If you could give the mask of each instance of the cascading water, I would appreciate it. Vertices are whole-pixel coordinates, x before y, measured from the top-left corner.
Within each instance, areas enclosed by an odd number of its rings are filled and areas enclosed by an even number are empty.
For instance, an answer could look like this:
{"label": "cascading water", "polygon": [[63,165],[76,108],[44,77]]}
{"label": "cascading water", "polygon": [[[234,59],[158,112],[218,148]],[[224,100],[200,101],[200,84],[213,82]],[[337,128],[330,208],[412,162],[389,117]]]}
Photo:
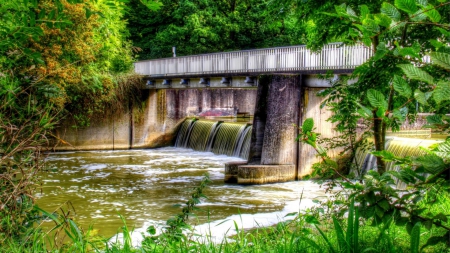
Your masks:
{"label": "cascading water", "polygon": [[178,147],[190,148],[197,151],[209,151],[218,154],[222,154],[239,157],[246,159],[248,158],[251,134],[252,127],[249,124],[233,123],[215,122],[191,119],[187,119],[181,126],[177,136],[175,146]]}
{"label": "cascading water", "polygon": [[182,124],[178,132],[175,144],[176,147],[185,147],[185,143],[189,135],[189,131],[192,127],[193,124],[195,120],[193,119],[186,119]]}
{"label": "cascading water", "polygon": [[[417,156],[422,155],[424,151],[419,148],[422,147],[428,147],[433,144],[437,142],[436,140],[430,140],[394,137],[386,140],[386,150],[392,153],[396,156],[400,157],[413,156]],[[357,166],[362,169],[359,171],[363,174],[370,170],[376,170],[377,165],[376,162],[376,157],[369,153],[373,150],[357,150],[354,161]],[[386,162],[386,171],[397,171],[401,168],[393,162]],[[405,185],[397,184],[397,187],[401,188],[405,187]]]}

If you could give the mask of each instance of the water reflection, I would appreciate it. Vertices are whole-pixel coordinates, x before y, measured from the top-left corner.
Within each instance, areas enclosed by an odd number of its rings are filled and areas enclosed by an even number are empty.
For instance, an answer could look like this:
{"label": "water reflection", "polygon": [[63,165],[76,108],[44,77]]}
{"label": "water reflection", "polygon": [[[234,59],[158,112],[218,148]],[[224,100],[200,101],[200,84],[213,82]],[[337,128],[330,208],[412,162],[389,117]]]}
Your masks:
{"label": "water reflection", "polygon": [[224,162],[240,161],[240,158],[217,155],[207,152],[198,152],[187,149],[170,147],[168,148],[141,150],[69,152],[52,153],[47,159],[50,172],[44,174],[44,185],[42,194],[38,196],[38,203],[44,210],[53,211],[69,200],[75,207],[78,221],[85,227],[93,223],[101,235],[112,236],[122,224],[118,216],[119,213],[125,217],[130,227],[143,228],[149,224],[162,223],[181,210],[173,204],[184,204],[192,190],[201,180],[207,171],[210,175],[212,182],[205,192],[208,198],[200,206],[205,212],[197,212],[198,218],[194,222],[200,224],[208,221],[218,221],[239,213],[256,215],[283,211],[298,200],[300,192],[304,189],[304,203],[323,194],[317,185],[307,182],[295,182],[255,186],[224,185],[223,180]]}

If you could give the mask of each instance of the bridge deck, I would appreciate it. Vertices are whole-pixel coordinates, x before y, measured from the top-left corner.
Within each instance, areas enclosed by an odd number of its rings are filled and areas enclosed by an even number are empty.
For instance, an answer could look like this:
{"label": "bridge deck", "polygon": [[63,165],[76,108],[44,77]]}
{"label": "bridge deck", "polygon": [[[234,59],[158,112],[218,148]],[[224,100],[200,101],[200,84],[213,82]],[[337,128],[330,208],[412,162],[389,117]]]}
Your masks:
{"label": "bridge deck", "polygon": [[267,73],[288,72],[316,71],[337,70],[346,70],[353,69],[366,61],[372,55],[372,51],[363,45],[347,46],[339,43],[325,45],[319,53],[313,53],[304,46],[295,46],[226,52],[187,56],[140,61],[134,64],[136,73],[155,78],[174,77],[199,77],[203,75],[217,75],[224,74],[233,75],[242,74],[246,75]]}

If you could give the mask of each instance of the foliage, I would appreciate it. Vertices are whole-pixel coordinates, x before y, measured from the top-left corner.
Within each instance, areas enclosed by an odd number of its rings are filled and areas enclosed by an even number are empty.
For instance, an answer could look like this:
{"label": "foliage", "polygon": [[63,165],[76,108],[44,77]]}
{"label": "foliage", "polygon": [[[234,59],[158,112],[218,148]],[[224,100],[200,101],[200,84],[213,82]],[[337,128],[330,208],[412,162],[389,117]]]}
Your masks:
{"label": "foliage", "polygon": [[50,146],[51,132],[63,116],[67,115],[69,111],[75,115],[86,115],[90,108],[103,109],[100,105],[118,100],[131,99],[130,92],[135,92],[140,79],[118,74],[131,68],[132,59],[129,45],[125,41],[125,35],[120,31],[126,26],[121,18],[123,14],[123,3],[114,1],[52,0],[27,1],[23,0],[3,1],[0,7],[0,99],[2,103],[0,109],[0,243],[11,238],[24,244],[33,233],[33,224],[40,219],[39,212],[34,209],[34,193],[39,186],[39,174],[44,168],[44,151]]}
{"label": "foliage", "polygon": [[[392,216],[398,225],[405,224],[409,232],[413,231],[414,224],[421,222],[427,230],[435,226],[441,229],[441,234],[428,241],[425,246],[448,240],[449,231],[448,218],[445,213],[433,213],[427,210],[433,205],[443,205],[435,201],[437,194],[448,193],[449,186],[448,177],[450,166],[448,159],[447,141],[427,150],[427,154],[416,158],[412,157],[401,158],[385,151],[385,137],[387,129],[398,130],[399,126],[406,118],[410,112],[417,113],[414,103],[436,114],[427,118],[430,127],[448,131],[448,117],[442,114],[448,113],[449,97],[447,96],[449,79],[448,52],[448,17],[439,15],[448,10],[449,2],[414,1],[399,0],[392,4],[385,2],[381,4],[380,13],[373,13],[369,7],[364,5],[359,5],[359,13],[349,5],[343,4],[336,6],[334,12],[326,15],[343,19],[350,25],[346,34],[347,41],[360,42],[373,48],[374,55],[367,63],[356,69],[354,74],[359,80],[353,84],[341,84],[325,93],[330,96],[327,102],[339,116],[334,116],[337,122],[349,125],[359,118],[366,118],[372,121],[372,132],[375,142],[378,171],[370,171],[362,183],[356,183],[339,175],[345,181],[340,183],[359,204],[361,217],[372,220],[375,224],[387,223]],[[299,139],[315,147],[322,160],[318,173],[325,175],[336,174],[336,164],[328,161],[326,153],[315,144],[314,133],[302,131]],[[340,97],[353,96],[353,110],[344,111],[345,116],[337,109],[341,104]],[[401,169],[397,171],[385,171],[385,161],[394,161]],[[399,181],[409,186],[405,189],[400,189],[395,186]],[[344,107],[348,105],[347,99],[342,99]],[[427,201],[422,200],[423,196],[427,196]],[[351,88],[341,88],[346,85]],[[411,246],[416,250],[416,244]]]}
{"label": "foliage", "polygon": [[[440,194],[447,196],[450,188],[448,177],[450,166],[449,154],[450,138],[430,149],[426,155],[415,158],[411,157],[397,157],[386,151],[374,152],[374,154],[380,156],[386,161],[394,161],[401,167],[400,171],[389,171],[382,174],[372,170],[365,175],[362,183],[352,181],[337,171],[337,165],[316,142],[312,119],[306,119],[298,139],[314,147],[322,159],[321,164],[313,174],[326,175],[338,174],[339,181],[328,182],[330,186],[339,185],[344,194],[354,199],[358,206],[360,216],[366,220],[371,220],[374,225],[383,224],[387,226],[393,221],[399,226],[406,226],[407,231],[411,234],[413,240],[417,239],[414,230],[415,224],[420,222],[429,230],[435,227],[439,230],[438,235],[430,238],[422,248],[442,242],[446,242],[450,233],[450,225],[448,213],[440,211],[433,211],[432,207],[447,206],[446,201],[437,201]],[[406,189],[396,187],[399,182],[409,185]],[[352,204],[340,202],[345,205],[349,205],[349,212],[352,213]],[[340,211],[334,213],[344,215]],[[417,248],[415,243],[411,248]]]}
{"label": "foliage", "polygon": [[267,6],[270,1],[264,0],[252,0],[248,1],[236,0],[215,1],[207,0],[161,1],[162,7],[156,12],[148,11],[139,0],[131,0],[127,16],[129,29],[134,46],[143,50],[139,54],[139,58],[144,59],[168,57],[172,57],[172,47],[176,47],[177,56],[226,51],[299,44],[295,22],[296,17],[288,10],[286,15],[281,16],[268,13]]}
{"label": "foliage", "polygon": [[[411,4],[407,0],[388,3],[373,2],[368,5],[362,4],[356,7],[356,2],[350,1],[346,4],[336,5],[332,11],[313,14],[325,16],[321,19],[333,18],[338,20],[334,25],[344,29],[339,38],[347,43],[361,43],[372,48],[374,55],[370,60],[356,69],[352,77],[357,79],[356,83],[350,83],[343,80],[335,83],[332,88],[320,94],[327,97],[325,102],[331,109],[335,113],[330,120],[338,124],[337,130],[343,132],[344,138],[350,138],[346,129],[355,129],[355,123],[362,119],[371,121],[370,130],[377,151],[384,151],[386,142],[385,138],[387,130],[398,131],[400,126],[407,118],[413,119],[415,113],[423,111],[434,112],[440,115],[448,112],[448,102],[445,89],[448,78],[448,74],[443,68],[446,57],[447,45],[443,42],[448,40],[447,23],[449,17],[438,14],[449,10],[448,3],[440,2],[415,2]],[[378,169],[382,174],[385,170],[385,163],[381,158],[377,158]],[[319,47],[328,40],[319,39],[315,45]],[[445,127],[446,117],[438,122]],[[434,65],[427,62],[428,58],[433,58]],[[350,143],[358,144],[354,136]],[[308,34],[315,32],[306,30]],[[428,100],[433,95],[433,101]]]}

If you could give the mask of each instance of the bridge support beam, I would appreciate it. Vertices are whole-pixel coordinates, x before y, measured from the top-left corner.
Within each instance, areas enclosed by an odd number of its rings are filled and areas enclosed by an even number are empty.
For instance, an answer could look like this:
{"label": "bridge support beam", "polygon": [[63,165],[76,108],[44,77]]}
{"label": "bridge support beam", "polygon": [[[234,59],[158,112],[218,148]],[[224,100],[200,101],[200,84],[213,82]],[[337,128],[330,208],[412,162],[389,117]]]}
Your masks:
{"label": "bridge support beam", "polygon": [[[237,171],[237,183],[248,184],[257,184],[266,182],[282,182],[296,179],[297,152],[298,146],[295,141],[298,131],[294,124],[299,124],[299,112],[301,85],[301,75],[265,75],[260,76],[255,109],[250,154],[249,161],[249,165],[262,165],[260,166],[251,166],[239,165]],[[264,177],[270,174],[271,179],[267,180],[257,177]],[[272,175],[271,171],[276,173]]]}

